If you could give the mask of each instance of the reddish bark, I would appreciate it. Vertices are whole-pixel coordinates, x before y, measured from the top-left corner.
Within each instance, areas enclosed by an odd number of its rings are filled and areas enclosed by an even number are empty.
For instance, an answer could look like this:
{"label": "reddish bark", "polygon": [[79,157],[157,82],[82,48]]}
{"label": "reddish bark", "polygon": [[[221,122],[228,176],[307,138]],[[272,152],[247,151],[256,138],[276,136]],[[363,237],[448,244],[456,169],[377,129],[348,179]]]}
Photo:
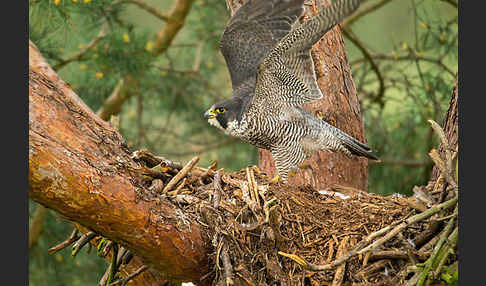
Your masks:
{"label": "reddish bark", "polygon": [[[459,93],[458,88],[458,78],[456,74],[456,82],[452,92],[451,98],[448,110],[446,115],[442,126],[447,139],[448,139],[450,147],[455,151],[458,146],[458,97]],[[432,170],[432,174],[430,179],[431,183],[436,181],[440,173],[439,169],[434,165]],[[444,147],[441,143],[438,150],[440,154],[444,152]]]}
{"label": "reddish bark", "polygon": [[129,151],[119,133],[106,122],[96,116],[58,76],[42,57],[34,44],[29,42],[29,195],[31,199],[126,247],[159,272],[165,279],[173,281],[196,280],[209,271],[208,248],[198,224],[181,220],[176,214],[176,207],[167,201],[158,201],[147,199],[141,199],[137,194],[144,193],[144,188],[140,183],[142,178],[134,171],[141,167],[131,159]]}
{"label": "reddish bark", "polygon": [[[366,143],[362,118],[359,101],[348,61],[343,39],[338,25],[331,30],[313,47],[312,54],[315,65],[318,84],[324,96],[319,100],[307,104],[302,107],[331,124],[353,136],[359,140]],[[367,190],[368,167],[368,161],[364,158],[349,157],[343,154],[323,152],[319,152],[303,163],[312,167],[299,171],[295,177],[289,179],[289,183],[297,185],[311,185],[318,189],[323,189],[335,183],[360,189]],[[269,151],[259,149],[259,167],[273,178],[276,173],[273,157]],[[331,3],[327,0],[316,1],[312,2],[317,4],[312,8],[306,9],[304,21]]]}

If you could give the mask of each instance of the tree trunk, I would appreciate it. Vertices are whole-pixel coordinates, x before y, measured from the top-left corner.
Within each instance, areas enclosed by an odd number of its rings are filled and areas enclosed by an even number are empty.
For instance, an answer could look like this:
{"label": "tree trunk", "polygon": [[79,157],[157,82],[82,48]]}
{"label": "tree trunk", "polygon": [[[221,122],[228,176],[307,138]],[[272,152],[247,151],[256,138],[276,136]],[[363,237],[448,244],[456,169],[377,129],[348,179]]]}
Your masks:
{"label": "tree trunk", "polygon": [[[361,141],[366,143],[363,124],[357,92],[351,74],[343,39],[338,25],[331,30],[313,47],[312,54],[315,65],[318,84],[323,94],[322,99],[306,104],[302,107],[317,116]],[[331,185],[336,184],[367,190],[368,166],[368,161],[364,158],[349,157],[343,154],[337,153],[319,152],[302,163],[311,167],[299,171],[295,176],[289,179],[289,183],[297,185],[311,185],[317,189],[323,189]],[[270,152],[259,148],[259,167],[271,177],[275,176],[276,172],[273,158]],[[304,21],[325,7],[331,4],[329,0],[314,0],[312,9],[306,6]]]}
{"label": "tree trunk", "polygon": [[29,195],[31,199],[61,214],[91,230],[109,238],[137,254],[146,264],[159,271],[163,278],[172,281],[196,281],[209,270],[208,252],[209,248],[198,224],[188,220],[184,220],[176,215],[176,207],[168,201],[147,197],[148,192],[142,183],[143,177],[136,171],[142,167],[131,159],[131,155],[124,141],[118,132],[106,122],[96,116],[58,76],[47,63],[33,43],[29,41]]}
{"label": "tree trunk", "polygon": [[[454,149],[458,148],[458,93],[459,95],[458,86],[458,78],[456,73],[456,82],[452,93],[449,107],[445,118],[442,127],[447,138],[450,146],[454,150],[450,150],[453,152],[457,150]],[[434,165],[432,170],[432,174],[429,182],[435,182],[437,179],[440,173],[439,169]],[[444,147],[441,143],[438,150],[441,155],[444,151]]]}

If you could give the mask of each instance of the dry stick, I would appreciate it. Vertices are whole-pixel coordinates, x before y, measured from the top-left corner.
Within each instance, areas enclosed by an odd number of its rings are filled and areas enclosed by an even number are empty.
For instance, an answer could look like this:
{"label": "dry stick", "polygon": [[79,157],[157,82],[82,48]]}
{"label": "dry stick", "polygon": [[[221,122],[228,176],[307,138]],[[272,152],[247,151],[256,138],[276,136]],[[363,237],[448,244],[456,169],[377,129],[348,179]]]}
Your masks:
{"label": "dry stick", "polygon": [[260,205],[260,203],[259,196],[257,188],[258,188],[257,184],[255,180],[253,169],[251,169],[247,167],[246,170],[247,177],[249,189],[250,191],[250,197],[251,195],[253,202],[254,200],[259,207]]}
{"label": "dry stick", "polygon": [[[346,263],[342,263],[344,264],[339,265],[336,271],[333,279],[332,286],[339,286],[342,284],[344,276]],[[338,250],[336,256],[338,257],[342,256],[345,252],[346,251],[349,238],[349,236],[345,236],[342,240],[338,248]]]}
{"label": "dry stick", "polygon": [[249,186],[248,182],[235,179],[231,178],[230,176],[226,174],[222,176],[222,180],[227,184],[229,184],[238,187],[242,192],[242,199],[243,199],[259,222],[261,221],[261,217],[259,216],[259,212],[260,206],[255,203],[250,197]]}
{"label": "dry stick", "polygon": [[[384,251],[367,252],[370,254],[369,259],[371,261],[379,260],[384,259],[409,259],[409,255],[408,255],[407,251],[399,250],[382,250]],[[423,261],[427,259],[427,254],[421,253],[419,252],[417,253],[419,260]]]}
{"label": "dry stick", "polygon": [[171,190],[182,178],[186,176],[199,160],[199,159],[198,155],[192,159],[178,172],[176,176],[174,176],[164,188],[162,192],[163,193],[165,193]]}
{"label": "dry stick", "polygon": [[108,254],[112,247],[114,243],[113,241],[108,241],[103,249],[102,254],[104,258],[107,254],[108,256]]}
{"label": "dry stick", "polygon": [[[410,217],[395,227],[389,232],[391,226],[388,226],[371,234],[356,245],[355,247],[340,258],[330,263],[322,265],[317,265],[306,262],[305,260],[294,254],[289,254],[279,251],[277,254],[290,258],[307,270],[316,271],[314,272],[328,270],[340,265],[349,259],[355,256],[374,249],[392,238],[399,232],[406,228],[407,226],[425,219],[443,210],[448,209],[455,205],[458,199],[456,197],[441,204],[437,205],[422,213]],[[375,241],[370,245],[365,248],[360,249],[365,245],[377,237],[380,236],[388,231],[386,235]]]}
{"label": "dry stick", "polygon": [[94,232],[88,232],[84,234],[73,244],[71,255],[73,256],[73,257],[77,255],[77,254],[83,246],[87,244],[92,239],[98,235]]}
{"label": "dry stick", "polygon": [[397,226],[382,238],[376,241],[367,247],[359,251],[358,250],[358,254],[374,249],[395,236],[398,233],[404,229],[408,226],[412,224],[423,220],[443,210],[448,209],[454,206],[457,202],[458,198],[456,197],[452,199],[441,204],[435,206],[426,211],[419,214],[413,216],[409,218]]}
{"label": "dry stick", "polygon": [[113,251],[111,260],[110,264],[103,275],[98,284],[98,286],[102,286],[109,285],[110,282],[117,270],[117,266],[116,268],[117,263],[118,251],[118,246],[117,244],[113,244]]}
{"label": "dry stick", "polygon": [[224,271],[224,285],[228,286],[234,284],[233,269],[228,252],[228,248],[226,243],[224,243],[223,248],[221,253]]}
{"label": "dry stick", "polygon": [[48,254],[50,255],[54,254],[68,246],[76,241],[81,237],[77,235],[79,231],[79,230],[75,228],[68,239],[64,241],[59,244],[48,249]]}
{"label": "dry stick", "polygon": [[156,193],[161,193],[163,189],[164,185],[162,180],[160,179],[154,179],[152,182],[151,186],[149,187],[149,191],[150,190]]}
{"label": "dry stick", "polygon": [[214,188],[213,207],[216,209],[218,209],[221,197],[221,172],[218,171],[214,176],[213,184]]}
{"label": "dry stick", "polygon": [[412,264],[417,264],[417,260],[415,255],[414,252],[415,251],[414,247],[413,242],[406,240],[402,233],[401,232],[397,234],[400,240],[401,240],[403,245],[405,245],[405,246],[407,250],[407,255]]}
{"label": "dry stick", "polygon": [[453,155],[451,151],[450,145],[446,136],[443,130],[440,126],[439,124],[432,120],[428,120],[428,121],[431,125],[433,129],[439,136],[440,140],[443,145],[443,149],[445,153],[445,157],[444,169],[442,170],[448,183],[456,189],[458,188],[457,183],[454,181],[453,176],[453,168],[452,163],[453,159]]}
{"label": "dry stick", "polygon": [[120,284],[122,286],[126,285],[129,281],[133,279],[140,274],[149,268],[147,265],[144,265],[142,266],[134,272],[125,278],[121,279],[120,279],[109,284],[109,286],[112,286]]}
{"label": "dry stick", "polygon": [[368,277],[375,273],[379,271],[383,268],[387,266],[386,265],[392,263],[389,261],[391,260],[385,259],[376,262],[366,267],[362,270],[359,271],[355,276],[365,280],[366,281]]}

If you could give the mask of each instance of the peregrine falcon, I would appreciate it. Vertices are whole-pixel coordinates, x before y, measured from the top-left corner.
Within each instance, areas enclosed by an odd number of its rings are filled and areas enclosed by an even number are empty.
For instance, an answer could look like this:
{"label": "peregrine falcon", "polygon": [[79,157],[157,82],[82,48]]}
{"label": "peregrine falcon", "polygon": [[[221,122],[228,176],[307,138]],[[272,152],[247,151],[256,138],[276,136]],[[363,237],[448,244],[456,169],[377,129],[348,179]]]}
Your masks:
{"label": "peregrine falcon", "polygon": [[338,0],[304,23],[297,21],[303,11],[304,0],[249,0],[233,15],[223,33],[220,42],[220,48],[229,70],[232,84],[232,97],[215,104],[203,114],[210,124],[222,130],[229,135],[234,136],[255,146],[271,151],[279,175],[285,182],[291,170],[295,170],[306,158],[311,156],[317,151],[334,151],[379,160],[371,151],[370,147],[301,108],[301,104],[321,98],[322,94],[317,84],[311,52],[312,46],[321,39],[325,33],[358,8],[361,0]]}

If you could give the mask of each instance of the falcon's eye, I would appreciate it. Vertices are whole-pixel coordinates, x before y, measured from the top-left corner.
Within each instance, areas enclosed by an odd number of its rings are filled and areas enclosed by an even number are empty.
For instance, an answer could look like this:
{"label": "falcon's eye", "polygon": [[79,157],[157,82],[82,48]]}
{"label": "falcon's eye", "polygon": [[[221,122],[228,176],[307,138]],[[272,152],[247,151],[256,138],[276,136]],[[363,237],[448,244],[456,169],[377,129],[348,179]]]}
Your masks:
{"label": "falcon's eye", "polygon": [[227,111],[226,110],[224,107],[220,107],[215,109],[216,112],[221,114]]}

